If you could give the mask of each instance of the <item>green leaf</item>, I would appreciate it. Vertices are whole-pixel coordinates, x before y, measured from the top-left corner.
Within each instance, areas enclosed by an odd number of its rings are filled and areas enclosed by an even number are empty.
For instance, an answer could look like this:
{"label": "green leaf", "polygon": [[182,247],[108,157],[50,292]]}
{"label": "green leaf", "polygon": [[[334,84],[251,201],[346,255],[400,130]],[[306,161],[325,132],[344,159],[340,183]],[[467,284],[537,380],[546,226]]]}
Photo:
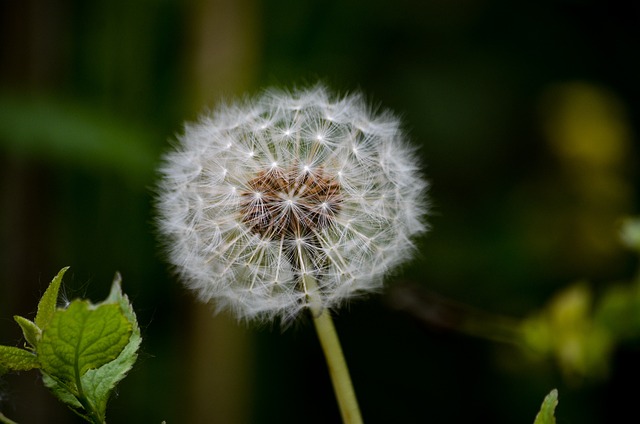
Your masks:
{"label": "green leaf", "polygon": [[555,409],[558,403],[558,393],[557,389],[553,389],[545,398],[541,406],[541,408],[535,419],[534,424],[555,424],[556,422],[554,414]]}
{"label": "green leaf", "polygon": [[35,319],[35,324],[43,331],[55,314],[57,309],[57,302],[59,289],[62,281],[63,276],[70,267],[65,267],[56,275],[43,295],[38,305],[38,310]]}
{"label": "green leaf", "polygon": [[70,391],[67,386],[59,383],[56,379],[49,375],[43,372],[42,375],[44,385],[60,400],[75,409],[79,409],[82,408],[82,404],[78,400],[75,394]]}
{"label": "green leaf", "polygon": [[102,303],[95,305],[86,300],[75,300],[65,309],[55,307],[62,278],[68,267],[62,269],[48,287],[39,303],[35,322],[19,316],[13,317],[22,329],[26,340],[34,349],[22,349],[0,345],[0,375],[11,370],[24,370],[40,368],[44,383],[60,400],[68,405],[76,414],[93,423],[104,423],[108,399],[116,384],[125,377],[137,359],[137,351],[141,342],[141,334],[132,305],[122,292],[120,275],[116,275],[109,296]]}
{"label": "green leaf", "polygon": [[105,364],[98,368],[88,370],[79,380],[84,392],[85,405],[80,402],[73,388],[69,389],[68,384],[44,373],[43,376],[44,384],[62,401],[67,404],[79,415],[89,419],[81,411],[89,403],[99,419],[104,419],[110,394],[118,382],[124,378],[137,359],[137,351],[141,341],[140,331],[133,308],[127,296],[123,295],[120,285],[120,276],[116,275],[109,295],[101,305],[109,305],[119,306],[122,314],[131,326],[131,335],[127,344],[116,359]]}
{"label": "green leaf", "polygon": [[41,335],[41,331],[39,327],[33,322],[23,317],[15,315],[14,319],[18,324],[21,328],[24,336],[27,342],[34,348],[36,347],[40,339]]}
{"label": "green leaf", "polygon": [[117,358],[101,367],[96,369],[90,370],[83,376],[82,381],[86,393],[89,398],[93,400],[95,406],[99,413],[104,416],[110,393],[118,382],[124,378],[135,362],[137,358],[137,351],[141,342],[141,335],[134,311],[126,295],[123,295],[121,288],[121,279],[118,273],[113,282],[110,294],[104,303],[113,303],[119,305],[122,312],[131,326],[132,332],[128,343]]}
{"label": "green leaf", "polygon": [[9,371],[25,371],[40,367],[37,356],[34,353],[27,350],[9,346],[0,346],[0,375]]}
{"label": "green leaf", "polygon": [[97,368],[111,361],[117,357],[128,343],[132,330],[131,325],[123,314],[118,304],[103,304],[95,307],[87,301],[77,300],[71,303],[66,310],[57,310],[44,330],[37,351],[43,371],[61,381],[65,383],[71,383],[70,388],[78,394],[82,394],[82,384],[80,379],[88,370]]}

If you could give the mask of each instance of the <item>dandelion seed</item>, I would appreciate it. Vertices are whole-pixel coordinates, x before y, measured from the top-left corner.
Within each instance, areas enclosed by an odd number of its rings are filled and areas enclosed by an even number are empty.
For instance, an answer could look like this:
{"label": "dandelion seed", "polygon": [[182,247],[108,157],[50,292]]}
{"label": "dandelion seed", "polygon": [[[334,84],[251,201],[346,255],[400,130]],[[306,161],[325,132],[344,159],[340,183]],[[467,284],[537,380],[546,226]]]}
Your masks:
{"label": "dandelion seed", "polygon": [[412,255],[412,238],[425,231],[424,217],[426,212],[425,192],[428,185],[419,173],[413,149],[408,145],[396,119],[388,113],[373,115],[359,94],[333,98],[323,86],[289,92],[268,91],[260,97],[240,104],[225,106],[196,123],[188,124],[175,149],[164,157],[158,203],[160,231],[166,236],[169,259],[185,282],[204,301],[214,300],[219,309],[230,309],[240,318],[281,318],[287,321],[309,306],[305,278],[314,278],[323,308],[333,308],[354,297],[381,288],[385,274]]}

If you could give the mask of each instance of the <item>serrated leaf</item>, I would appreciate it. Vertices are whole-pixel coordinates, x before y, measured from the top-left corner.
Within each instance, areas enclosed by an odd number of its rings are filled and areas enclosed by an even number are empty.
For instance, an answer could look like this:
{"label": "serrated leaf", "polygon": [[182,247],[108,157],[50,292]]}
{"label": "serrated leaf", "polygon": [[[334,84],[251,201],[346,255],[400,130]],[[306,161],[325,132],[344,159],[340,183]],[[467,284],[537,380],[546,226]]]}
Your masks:
{"label": "serrated leaf", "polygon": [[132,330],[132,326],[123,314],[118,304],[104,304],[94,307],[88,301],[76,300],[71,303],[66,310],[57,310],[44,330],[38,348],[38,355],[43,371],[60,380],[77,386],[81,383],[80,379],[88,370],[97,368],[111,361],[117,357],[128,343]]}
{"label": "serrated leaf", "polygon": [[132,342],[124,349],[119,357],[97,369],[90,370],[84,375],[82,379],[86,394],[90,398],[94,400],[94,406],[101,416],[105,415],[107,405],[110,395],[116,384],[124,378],[135,362],[137,358],[136,352],[142,339],[138,336],[131,336]]}
{"label": "serrated leaf", "polygon": [[541,408],[536,417],[534,424],[556,424],[555,416],[554,415],[555,409],[558,403],[558,393],[557,389],[553,389],[545,398],[541,406]]}
{"label": "serrated leaf", "polygon": [[99,368],[88,371],[82,378],[83,386],[88,397],[93,401],[96,408],[101,415],[104,416],[110,393],[118,382],[124,378],[137,359],[137,351],[141,342],[141,336],[140,331],[134,311],[126,295],[123,295],[121,288],[121,279],[118,273],[114,279],[110,293],[104,303],[117,303],[121,308],[122,312],[131,325],[132,333],[129,342],[116,359]]}
{"label": "serrated leaf", "polygon": [[56,312],[57,308],[57,302],[59,289],[64,275],[69,268],[64,266],[54,278],[47,289],[45,291],[38,305],[37,313],[35,319],[35,324],[42,330],[46,327]]}
{"label": "serrated leaf", "polygon": [[[119,311],[120,319],[127,323],[130,335],[127,342],[115,359],[105,363],[98,367],[89,369],[80,377],[78,382],[71,382],[59,376],[49,375],[43,371],[43,380],[46,386],[61,400],[68,405],[79,415],[92,422],[98,421],[103,423],[106,412],[106,408],[109,397],[116,384],[125,377],[138,357],[136,353],[141,341],[140,331],[133,308],[128,299],[121,291],[120,282],[120,276],[116,275],[109,296],[101,304],[88,306],[91,310],[95,310],[106,307]],[[53,319],[50,329],[57,327],[57,319]],[[79,393],[79,385],[82,389],[82,393]]]}
{"label": "serrated leaf", "polygon": [[122,293],[121,286],[121,277],[119,273],[117,273],[114,278],[110,292],[110,293],[103,303],[115,303],[119,304],[125,317],[131,323],[133,334],[137,333],[140,337],[140,331],[135,313],[131,304],[127,296]]}
{"label": "serrated leaf", "polygon": [[31,347],[35,348],[40,339],[41,335],[41,331],[35,323],[23,317],[17,315],[13,318],[18,324],[21,328],[24,336],[26,340],[31,346]]}
{"label": "serrated leaf", "polygon": [[26,350],[10,346],[0,346],[0,370],[3,374],[9,371],[25,371],[40,367],[38,359],[34,353]]}

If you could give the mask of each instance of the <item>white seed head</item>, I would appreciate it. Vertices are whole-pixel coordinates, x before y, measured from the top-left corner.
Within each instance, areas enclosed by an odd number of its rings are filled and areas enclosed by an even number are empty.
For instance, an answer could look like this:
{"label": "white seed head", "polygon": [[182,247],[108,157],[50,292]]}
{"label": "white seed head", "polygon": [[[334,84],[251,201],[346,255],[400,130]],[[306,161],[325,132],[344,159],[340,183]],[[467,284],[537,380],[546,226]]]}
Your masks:
{"label": "white seed head", "polygon": [[412,238],[425,231],[427,183],[422,177],[412,148],[408,145],[396,119],[389,113],[374,115],[359,95],[332,97],[322,85],[310,89],[288,92],[271,90],[254,99],[222,107],[185,128],[174,150],[164,157],[158,202],[160,232],[165,235],[170,261],[188,286],[196,291],[202,301],[215,300],[218,309],[230,309],[242,319],[280,317],[286,322],[308,306],[306,280],[313,277],[324,307],[332,308],[355,296],[381,288],[385,274],[410,257],[413,249]]}

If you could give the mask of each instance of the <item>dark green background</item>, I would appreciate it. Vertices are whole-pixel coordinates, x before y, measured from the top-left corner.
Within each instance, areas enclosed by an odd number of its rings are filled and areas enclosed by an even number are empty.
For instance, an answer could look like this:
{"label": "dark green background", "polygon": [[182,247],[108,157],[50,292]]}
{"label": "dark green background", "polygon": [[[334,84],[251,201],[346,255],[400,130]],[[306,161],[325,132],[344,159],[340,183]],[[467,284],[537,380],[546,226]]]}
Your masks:
{"label": "dark green background", "polygon": [[[119,271],[139,317],[144,339],[138,365],[121,384],[108,412],[109,423],[222,422],[214,417],[194,417],[189,413],[188,338],[194,325],[189,311],[197,301],[169,273],[153,231],[153,192],[156,163],[184,122],[219,99],[270,85],[286,86],[322,81],[339,91],[361,89],[373,103],[401,114],[410,138],[418,145],[431,184],[432,231],[418,242],[417,257],[389,280],[393,288],[407,283],[471,307],[519,319],[542,307],[554,292],[576,279],[587,278],[599,289],[608,281],[629,277],[635,264],[622,250],[605,257],[584,247],[569,229],[579,214],[607,227],[614,214],[593,213],[572,196],[563,176],[563,164],[546,142],[541,106],[545,93],[558,84],[580,82],[608,91],[625,110],[625,124],[636,134],[640,107],[639,6],[634,2],[573,0],[520,2],[502,0],[408,1],[241,1],[113,0],[73,1],[1,0],[0,5],[0,343],[18,345],[21,337],[12,315],[32,316],[41,293],[60,268],[70,264],[64,287],[66,297],[87,296],[97,301],[106,296],[114,271]],[[335,320],[367,423],[531,423],[546,392],[560,388],[560,423],[607,423],[624,414],[640,420],[635,393],[626,392],[624,384],[638,385],[640,356],[637,345],[617,348],[609,379],[579,383],[565,381],[553,361],[531,361],[519,348],[426,325],[395,307],[389,291],[342,309]],[[249,416],[252,423],[326,423],[340,420],[313,327],[304,321],[282,332],[277,325],[238,326],[238,331],[251,333]],[[0,410],[19,422],[80,422],[43,390],[35,372],[4,377],[0,384]],[[631,147],[620,172],[631,190],[617,213],[636,212],[637,151]],[[209,85],[195,82],[194,58],[199,47],[213,63]],[[206,28],[206,12],[216,28]]]}

